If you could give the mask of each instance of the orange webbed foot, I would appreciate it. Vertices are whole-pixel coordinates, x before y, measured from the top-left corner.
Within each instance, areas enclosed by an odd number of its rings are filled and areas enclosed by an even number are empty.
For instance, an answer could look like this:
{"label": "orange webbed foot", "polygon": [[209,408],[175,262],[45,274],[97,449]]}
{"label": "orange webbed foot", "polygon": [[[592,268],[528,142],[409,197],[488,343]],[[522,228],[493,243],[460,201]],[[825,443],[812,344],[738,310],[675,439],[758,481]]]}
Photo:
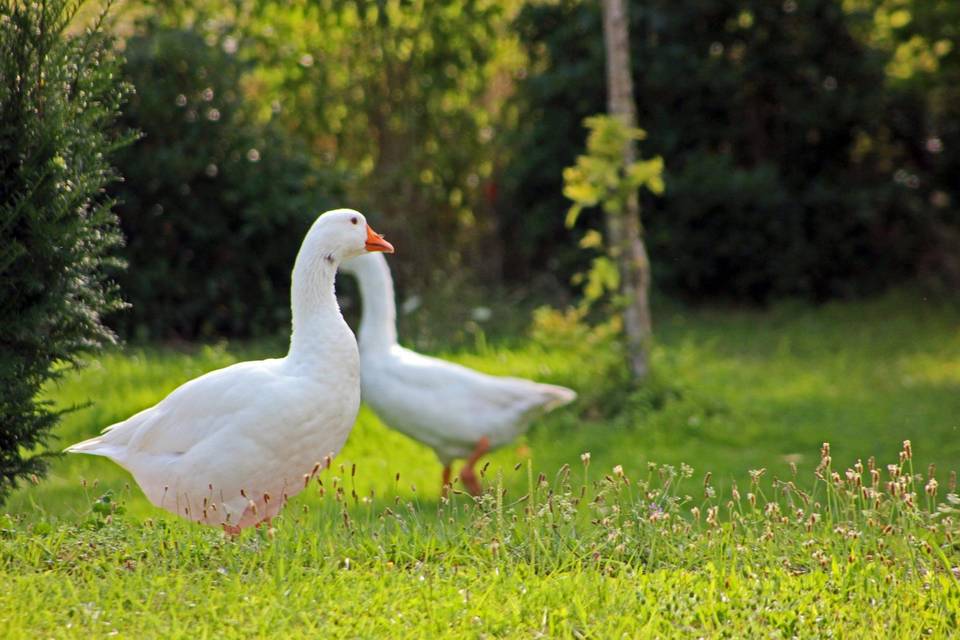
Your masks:
{"label": "orange webbed foot", "polygon": [[464,485],[471,494],[475,496],[482,494],[482,486],[473,467],[478,462],[479,458],[489,451],[489,439],[483,436],[478,442],[470,456],[466,461],[464,466],[460,473],[460,477]]}

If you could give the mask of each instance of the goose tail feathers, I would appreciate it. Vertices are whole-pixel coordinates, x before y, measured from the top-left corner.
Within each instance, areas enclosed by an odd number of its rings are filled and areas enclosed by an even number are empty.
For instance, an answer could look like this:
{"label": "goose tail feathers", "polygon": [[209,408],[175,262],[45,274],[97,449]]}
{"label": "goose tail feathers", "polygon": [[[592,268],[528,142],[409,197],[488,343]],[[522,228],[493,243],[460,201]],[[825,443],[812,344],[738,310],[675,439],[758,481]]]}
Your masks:
{"label": "goose tail feathers", "polygon": [[577,397],[577,393],[571,389],[557,385],[541,384],[541,388],[547,401],[542,406],[543,411],[550,411],[573,402]]}
{"label": "goose tail feathers", "polygon": [[65,453],[80,453],[92,455],[98,455],[108,457],[115,457],[116,452],[115,448],[104,442],[103,436],[97,436],[71,445],[64,450]]}

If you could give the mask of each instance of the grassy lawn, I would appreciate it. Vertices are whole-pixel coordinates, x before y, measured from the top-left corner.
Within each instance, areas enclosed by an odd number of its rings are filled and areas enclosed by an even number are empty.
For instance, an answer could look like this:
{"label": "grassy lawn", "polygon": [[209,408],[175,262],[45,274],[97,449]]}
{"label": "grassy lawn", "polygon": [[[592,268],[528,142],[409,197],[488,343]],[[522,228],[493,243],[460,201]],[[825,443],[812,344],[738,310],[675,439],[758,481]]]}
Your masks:
{"label": "grassy lawn", "polygon": [[[102,634],[205,637],[325,634],[337,637],[509,637],[728,636],[817,637],[950,635],[960,624],[959,506],[949,501],[951,470],[960,469],[960,306],[930,302],[915,294],[895,294],[872,302],[818,307],[784,305],[765,312],[666,309],[657,319],[656,376],[645,388],[626,394],[608,365],[612,354],[527,340],[481,340],[448,356],[476,368],[566,384],[581,392],[581,401],[539,422],[524,441],[494,454],[485,475],[490,492],[477,502],[459,494],[450,502],[438,501],[440,466],[427,449],[387,429],[365,408],[346,447],[319,484],[294,499],[272,532],[250,532],[234,543],[212,530],[178,521],[148,505],[120,468],[100,458],[75,456],[55,461],[48,479],[14,493],[0,521],[0,631],[3,638]],[[62,445],[78,440],[151,404],[188,378],[237,360],[278,354],[278,346],[262,343],[185,350],[132,348],[105,356],[49,392],[62,406],[92,400],[95,405],[67,416],[59,432]],[[875,484],[865,467],[860,481],[881,496],[867,495],[845,471],[875,455],[881,477]],[[816,475],[823,441],[831,442],[831,467]],[[935,497],[925,494],[930,463],[940,484]],[[912,460],[897,460],[904,439],[912,440]],[[903,479],[891,486],[890,462]],[[109,489],[112,502],[94,501]]]}

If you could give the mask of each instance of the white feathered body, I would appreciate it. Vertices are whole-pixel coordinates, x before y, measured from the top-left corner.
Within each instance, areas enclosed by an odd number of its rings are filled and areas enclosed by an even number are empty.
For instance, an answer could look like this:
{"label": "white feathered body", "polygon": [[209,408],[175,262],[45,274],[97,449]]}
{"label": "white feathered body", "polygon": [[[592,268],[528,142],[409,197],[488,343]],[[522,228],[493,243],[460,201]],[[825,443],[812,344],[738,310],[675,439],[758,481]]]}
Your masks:
{"label": "white feathered body", "polygon": [[525,432],[534,418],[576,399],[576,393],[567,388],[515,378],[488,375],[447,361],[422,355],[401,346],[397,342],[393,283],[389,268],[382,255],[370,254],[356,257],[344,263],[343,270],[356,276],[360,285],[363,307],[358,335],[361,363],[361,382],[363,399],[387,425],[433,448],[445,466],[454,459],[468,457],[484,437],[491,448],[503,446]]}
{"label": "white feathered body", "polygon": [[491,449],[508,444],[526,431],[533,419],[576,398],[576,394],[570,389],[516,378],[492,376],[446,361],[425,356],[395,344],[386,351],[366,351],[361,344],[361,382],[363,399],[387,425],[431,447],[445,466],[455,459],[468,457],[482,437],[487,437]]}
{"label": "white feathered body", "polygon": [[213,525],[228,524],[245,527],[277,514],[286,499],[304,488],[304,474],[310,474],[318,463],[340,451],[354,423],[360,402],[358,354],[352,339],[341,344],[337,354],[326,354],[323,366],[308,366],[288,358],[239,363],[204,375],[182,385],[156,405],[108,428],[101,436],[70,447],[70,451],[106,456],[130,471],[152,504],[181,516]]}
{"label": "white feathered body", "polygon": [[308,232],[294,266],[291,291],[293,323],[290,350],[284,358],[238,363],[186,382],[154,406],[106,429],[101,435],[69,447],[66,451],[109,457],[129,471],[152,503],[182,517],[212,525],[251,526],[276,515],[287,499],[305,488],[305,474],[310,474],[341,449],[355,421],[360,402],[359,357],[356,339],[341,315],[334,293],[334,276],[340,259],[369,250],[369,241],[390,247],[374,235],[359,212],[340,210],[321,215]]}

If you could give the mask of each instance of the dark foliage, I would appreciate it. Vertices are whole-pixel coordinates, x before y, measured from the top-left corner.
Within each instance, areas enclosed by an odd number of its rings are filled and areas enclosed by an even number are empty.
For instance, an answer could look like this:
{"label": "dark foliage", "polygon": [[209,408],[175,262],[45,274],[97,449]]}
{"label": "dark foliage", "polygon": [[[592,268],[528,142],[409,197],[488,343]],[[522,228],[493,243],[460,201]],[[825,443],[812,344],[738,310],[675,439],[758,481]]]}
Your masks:
{"label": "dark foliage", "polygon": [[105,267],[119,265],[109,257],[122,240],[104,186],[116,177],[106,155],[126,140],[106,134],[127,91],[117,80],[118,61],[99,23],[78,38],[64,35],[73,13],[67,2],[53,0],[40,4],[1,0],[0,5],[0,350],[0,500],[24,477],[44,472],[47,454],[34,454],[37,447],[46,443],[62,412],[37,397],[44,384],[61,376],[66,366],[77,365],[79,357],[115,340],[113,334],[100,322],[101,315],[122,306],[115,286],[104,277]]}
{"label": "dark foliage", "polygon": [[118,166],[126,181],[115,188],[122,227],[127,237],[126,257],[130,267],[121,279],[122,289],[133,308],[115,318],[123,334],[155,338],[259,335],[283,329],[289,323],[289,282],[293,261],[305,231],[320,212],[337,205],[341,192],[335,172],[315,166],[303,145],[278,127],[260,122],[243,93],[244,64],[222,42],[209,42],[193,31],[145,25],[141,34],[128,40],[124,76],[137,90],[124,114],[123,125],[142,131],[142,138],[118,157]]}
{"label": "dark foliage", "polygon": [[[922,238],[914,207],[904,205],[905,186],[897,184],[876,140],[886,134],[883,59],[860,43],[850,31],[857,16],[845,14],[836,0],[776,3],[759,0],[657,0],[631,3],[631,43],[639,123],[649,134],[643,148],[666,159],[666,196],[645,202],[644,216],[657,285],[693,298],[714,297],[759,301],[790,294],[819,299],[871,291],[908,274]],[[582,255],[557,249],[560,242],[572,247],[562,226],[561,172],[583,148],[582,117],[605,110],[603,43],[599,10],[592,4],[565,0],[558,3],[527,5],[515,25],[532,61],[532,73],[519,84],[520,126],[512,160],[504,174],[502,211],[522,211],[524,215],[501,220],[512,272],[549,265],[566,274],[581,265]]]}
{"label": "dark foliage", "polygon": [[902,142],[891,162],[894,180],[908,187],[909,203],[923,221],[924,245],[918,263],[920,274],[926,282],[950,287],[954,291],[960,289],[960,152],[960,3],[916,1],[906,5],[884,0],[878,5],[888,14],[905,11],[909,19],[891,27],[881,40],[891,49],[893,62],[888,83],[890,137]]}

